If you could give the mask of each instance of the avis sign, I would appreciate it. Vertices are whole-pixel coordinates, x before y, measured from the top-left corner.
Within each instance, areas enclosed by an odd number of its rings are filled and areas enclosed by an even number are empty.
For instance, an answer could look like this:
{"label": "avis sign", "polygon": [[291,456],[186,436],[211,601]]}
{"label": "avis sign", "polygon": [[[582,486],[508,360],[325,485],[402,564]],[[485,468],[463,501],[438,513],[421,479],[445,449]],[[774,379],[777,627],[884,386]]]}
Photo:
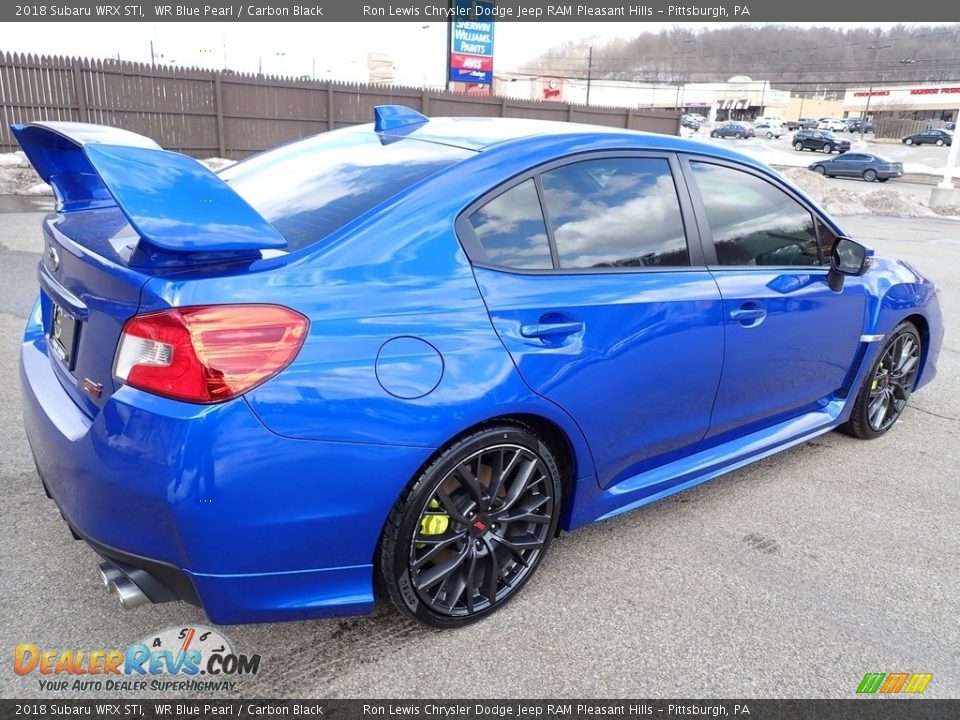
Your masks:
{"label": "avis sign", "polygon": [[493,77],[494,24],[493,19],[494,0],[453,0],[454,18],[450,24],[449,72],[448,77],[450,81],[477,84],[491,84]]}

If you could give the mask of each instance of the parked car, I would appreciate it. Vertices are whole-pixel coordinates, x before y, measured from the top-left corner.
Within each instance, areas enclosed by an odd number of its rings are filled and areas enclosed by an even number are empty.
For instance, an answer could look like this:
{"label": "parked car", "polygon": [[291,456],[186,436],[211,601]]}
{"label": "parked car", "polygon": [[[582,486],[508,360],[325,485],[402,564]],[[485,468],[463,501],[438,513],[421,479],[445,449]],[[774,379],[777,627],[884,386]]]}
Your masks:
{"label": "parked car", "polygon": [[710,135],[714,138],[722,138],[733,137],[739,139],[744,138],[753,137],[755,133],[753,128],[747,124],[735,122],[731,122],[720,126],[712,130]]}
{"label": "parked car", "polygon": [[839,152],[843,153],[850,149],[851,145],[849,140],[839,138],[827,131],[817,130],[800,130],[793,137],[791,142],[795,150],[800,151],[807,149],[826,153]]}
{"label": "parked car", "polygon": [[817,128],[821,130],[825,130],[833,132],[843,132],[847,130],[847,126],[845,122],[839,119],[823,118],[819,121]]}
{"label": "parked car", "polygon": [[782,125],[774,125],[766,123],[758,123],[753,126],[753,128],[755,135],[761,137],[765,137],[769,139],[781,137],[786,131]]}
{"label": "parked car", "polygon": [[903,164],[875,154],[847,152],[834,158],[819,160],[810,165],[808,169],[828,177],[859,177],[868,182],[878,181],[885,182],[892,178],[902,177],[903,171]]}
{"label": "parked car", "polygon": [[681,119],[681,124],[682,126],[695,131],[699,130],[701,126],[701,123],[690,115],[684,115]]}
{"label": "parked car", "polygon": [[[670,136],[529,120],[427,118],[404,106],[380,106],[374,123],[321,133],[257,155],[215,174],[195,160],[125,130],[66,122],[13,125],[13,132],[40,175],[56,189],[57,210],[43,218],[40,290],[20,346],[23,418],[41,482],[72,531],[102,555],[101,576],[125,606],[184,598],[222,625],[370,613],[376,584],[400,611],[421,623],[450,629],[484,618],[514,597],[537,570],[556,533],[617,515],[838,428],[860,438],[876,438],[893,429],[913,392],[934,378],[943,331],[935,286],[912,268],[869,251],[780,175],[750,157]],[[50,572],[43,581],[53,595],[73,588]],[[44,567],[42,548],[21,549],[35,567]]]}
{"label": "parked car", "polygon": [[820,121],[814,118],[800,118],[798,122],[801,125],[800,129],[817,129]]}
{"label": "parked car", "polygon": [[787,120],[789,121],[784,121],[783,126],[787,131],[795,131],[801,129],[801,125],[799,121],[793,121]]}
{"label": "parked car", "polygon": [[848,131],[852,133],[858,133],[862,131],[865,133],[875,133],[875,124],[869,121],[865,122],[858,118],[848,123]]}
{"label": "parked car", "polygon": [[689,113],[688,116],[694,119],[701,124],[701,126],[707,122],[707,118],[701,114],[697,113]]}
{"label": "parked car", "polygon": [[933,144],[939,146],[947,146],[952,145],[953,133],[947,130],[941,129],[928,129],[918,133],[908,135],[902,138],[902,142],[907,145],[914,145]]}

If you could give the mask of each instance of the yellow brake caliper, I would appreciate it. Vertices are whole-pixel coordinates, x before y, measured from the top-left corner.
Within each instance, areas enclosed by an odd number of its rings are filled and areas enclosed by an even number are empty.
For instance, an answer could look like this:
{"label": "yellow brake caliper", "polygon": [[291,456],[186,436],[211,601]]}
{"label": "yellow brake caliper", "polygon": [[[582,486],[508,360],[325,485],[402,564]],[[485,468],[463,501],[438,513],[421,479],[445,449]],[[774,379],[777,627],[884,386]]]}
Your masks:
{"label": "yellow brake caliper", "polygon": [[441,507],[439,501],[432,498],[428,504],[428,510],[423,516],[421,521],[420,534],[425,536],[436,535],[441,535],[446,532],[449,526],[450,518],[444,511],[436,512]]}

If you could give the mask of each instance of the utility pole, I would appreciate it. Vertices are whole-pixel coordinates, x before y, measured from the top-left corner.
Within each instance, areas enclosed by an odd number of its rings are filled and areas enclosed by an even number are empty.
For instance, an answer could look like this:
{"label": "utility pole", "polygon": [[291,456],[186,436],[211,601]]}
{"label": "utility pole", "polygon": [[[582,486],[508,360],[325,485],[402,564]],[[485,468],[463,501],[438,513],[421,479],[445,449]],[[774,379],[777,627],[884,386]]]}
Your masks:
{"label": "utility pole", "polygon": [[[862,121],[860,129],[860,138],[859,143],[864,145],[864,131],[868,116],[873,89],[873,82],[872,80],[868,93],[865,109],[862,116]],[[879,51],[882,49],[891,47],[891,44],[878,44],[869,46],[867,49],[874,50],[874,61],[873,65],[874,77],[876,77],[878,63]],[[881,78],[881,85],[883,81]]]}
{"label": "utility pole", "polygon": [[151,66],[155,66],[155,60],[154,45],[153,40],[150,40],[150,48]]}
{"label": "utility pole", "polygon": [[[955,139],[951,144],[950,149],[945,167],[943,180],[931,191],[930,205],[933,207],[952,206],[960,202],[960,191],[953,184],[960,145]],[[960,110],[957,117],[960,118]]]}
{"label": "utility pole", "polygon": [[592,54],[593,48],[589,45],[588,54],[587,83],[586,101],[586,105],[589,106],[590,104],[590,98],[592,78]]}

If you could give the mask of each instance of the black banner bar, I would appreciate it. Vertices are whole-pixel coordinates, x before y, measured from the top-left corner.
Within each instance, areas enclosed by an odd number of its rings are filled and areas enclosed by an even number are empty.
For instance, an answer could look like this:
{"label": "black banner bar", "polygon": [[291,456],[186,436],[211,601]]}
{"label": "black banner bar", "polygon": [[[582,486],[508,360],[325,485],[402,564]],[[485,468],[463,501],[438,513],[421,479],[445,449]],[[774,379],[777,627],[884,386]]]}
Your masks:
{"label": "black banner bar", "polygon": [[228,718],[235,720],[262,720],[266,718],[303,718],[331,720],[357,720],[413,718],[420,720],[580,720],[623,718],[627,720],[731,718],[758,720],[937,720],[960,717],[960,700],[925,700],[917,698],[884,698],[872,696],[845,700],[711,700],[424,700],[182,700],[161,698],[154,700],[1,700],[0,709],[3,718],[28,718],[48,720],[77,717],[137,719]]}
{"label": "black banner bar", "polygon": [[[908,13],[910,22],[956,22],[955,5],[938,0],[912,0],[907,14],[902,3],[885,0],[876,0],[867,6],[860,3],[836,3],[829,0],[805,0],[801,2],[772,2],[768,0],[703,0],[699,2],[640,0],[584,0],[568,3],[539,0],[498,0],[487,20],[516,22],[600,22],[822,22],[826,25],[837,22],[858,21],[866,23],[903,21]],[[210,21],[302,21],[325,22],[365,21],[421,22],[452,20],[457,8],[442,0],[159,0],[152,2],[117,0],[113,3],[96,0],[15,0],[0,3],[0,21],[122,21],[127,22]]]}

